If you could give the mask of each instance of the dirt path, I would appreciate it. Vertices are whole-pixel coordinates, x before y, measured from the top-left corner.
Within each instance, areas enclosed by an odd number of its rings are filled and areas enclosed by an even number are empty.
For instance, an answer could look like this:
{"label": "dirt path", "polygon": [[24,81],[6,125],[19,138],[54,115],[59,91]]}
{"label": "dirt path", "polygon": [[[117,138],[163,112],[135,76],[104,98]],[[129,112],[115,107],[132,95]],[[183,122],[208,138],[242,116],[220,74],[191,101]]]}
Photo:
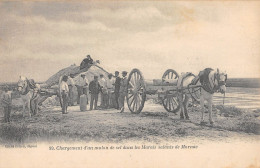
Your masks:
{"label": "dirt path", "polygon": [[[159,143],[165,141],[169,142],[172,141],[176,142],[184,140],[199,143],[210,140],[211,141],[232,141],[236,139],[243,139],[246,141],[259,140],[260,136],[250,133],[231,131],[221,127],[221,123],[229,121],[215,115],[216,125],[213,127],[199,125],[200,114],[198,111],[190,112],[191,121],[183,121],[179,120],[179,115],[172,114],[165,111],[161,105],[146,102],[144,110],[139,114],[132,114],[127,110],[123,113],[119,113],[118,110],[113,109],[105,110],[99,110],[80,112],[78,106],[69,107],[69,114],[63,115],[61,114],[60,107],[45,109],[36,116],[30,119],[28,118],[22,119],[22,115],[19,111],[12,115],[12,124],[17,125],[25,125],[30,133],[30,137],[29,141],[81,141],[88,142],[92,141],[97,142],[118,142],[143,141],[155,143]],[[206,113],[206,119],[208,117]]]}

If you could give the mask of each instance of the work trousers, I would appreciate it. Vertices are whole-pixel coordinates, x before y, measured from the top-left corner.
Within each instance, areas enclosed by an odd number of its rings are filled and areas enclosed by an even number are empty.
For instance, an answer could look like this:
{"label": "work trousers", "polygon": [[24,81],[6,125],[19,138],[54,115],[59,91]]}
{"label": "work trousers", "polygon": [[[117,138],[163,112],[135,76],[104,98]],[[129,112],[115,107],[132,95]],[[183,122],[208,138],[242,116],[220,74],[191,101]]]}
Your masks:
{"label": "work trousers", "polygon": [[87,88],[82,87],[84,86],[79,86],[77,87],[78,95],[77,104],[81,103],[80,102],[80,96],[83,94],[87,95]]}
{"label": "work trousers", "polygon": [[35,97],[31,100],[31,107],[32,115],[36,115],[38,112],[38,107],[39,99],[39,95],[35,95],[37,96]]}
{"label": "work trousers", "polygon": [[68,94],[62,94],[62,112],[63,114],[67,113],[68,102],[69,98],[68,100]]}
{"label": "work trousers", "polygon": [[102,93],[102,99],[103,105],[101,105],[101,107],[106,108],[108,108],[109,102],[109,95],[106,93]]}
{"label": "work trousers", "polygon": [[93,109],[93,105],[94,103],[94,110],[98,109],[97,108],[98,96],[98,94],[91,94],[90,106],[90,110],[92,110]]}
{"label": "work trousers", "polygon": [[67,86],[69,87],[69,100],[68,104],[69,106],[73,106],[74,104],[74,103],[73,100],[74,102],[73,97],[74,97],[73,92],[73,86],[71,85]]}
{"label": "work trousers", "polygon": [[115,93],[114,97],[115,95],[115,108],[118,109],[119,109],[119,92],[115,92],[114,95]]}
{"label": "work trousers", "polygon": [[108,92],[108,107],[112,108],[114,104],[112,103],[114,103],[113,98],[113,92],[112,94],[113,90],[111,89],[109,89]]}
{"label": "work trousers", "polygon": [[11,110],[11,106],[4,106],[4,122],[10,122],[10,116]]}
{"label": "work trousers", "polygon": [[104,93],[102,92],[100,92],[100,96],[101,100],[100,107],[104,107],[105,101],[104,103],[105,99],[104,101],[105,96],[104,98]]}
{"label": "work trousers", "polygon": [[119,95],[119,107],[120,109],[125,106],[124,105],[124,104],[127,93],[125,92],[120,92]]}

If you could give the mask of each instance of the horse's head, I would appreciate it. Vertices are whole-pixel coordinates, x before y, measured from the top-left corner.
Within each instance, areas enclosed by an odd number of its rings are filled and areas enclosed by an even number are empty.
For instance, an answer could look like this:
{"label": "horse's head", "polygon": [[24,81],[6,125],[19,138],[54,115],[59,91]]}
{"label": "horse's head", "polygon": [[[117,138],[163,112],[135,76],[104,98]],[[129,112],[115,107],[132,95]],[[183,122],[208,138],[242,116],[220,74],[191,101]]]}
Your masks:
{"label": "horse's head", "polygon": [[26,77],[22,76],[20,76],[19,80],[17,86],[18,84],[18,90],[20,93],[24,93],[26,90],[28,86],[28,82],[26,81],[28,81]]}
{"label": "horse's head", "polygon": [[220,72],[218,68],[217,71],[217,72],[216,76],[218,84],[218,86],[219,90],[222,94],[226,92],[226,88],[227,74],[223,72]]}

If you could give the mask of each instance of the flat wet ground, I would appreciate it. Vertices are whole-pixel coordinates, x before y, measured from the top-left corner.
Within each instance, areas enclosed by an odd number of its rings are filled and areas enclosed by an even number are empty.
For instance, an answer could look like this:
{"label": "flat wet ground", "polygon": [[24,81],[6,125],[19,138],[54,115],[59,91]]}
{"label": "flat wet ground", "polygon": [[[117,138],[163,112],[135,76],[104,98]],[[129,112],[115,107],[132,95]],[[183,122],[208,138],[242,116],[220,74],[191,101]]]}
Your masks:
{"label": "flat wet ground", "polygon": [[[238,108],[251,109],[256,109],[260,108],[260,88],[250,88],[232,87],[227,87],[227,91],[225,97],[225,105],[234,106]],[[213,95],[215,96],[214,97],[213,101],[215,105],[218,105],[223,104],[223,94],[217,93]]]}

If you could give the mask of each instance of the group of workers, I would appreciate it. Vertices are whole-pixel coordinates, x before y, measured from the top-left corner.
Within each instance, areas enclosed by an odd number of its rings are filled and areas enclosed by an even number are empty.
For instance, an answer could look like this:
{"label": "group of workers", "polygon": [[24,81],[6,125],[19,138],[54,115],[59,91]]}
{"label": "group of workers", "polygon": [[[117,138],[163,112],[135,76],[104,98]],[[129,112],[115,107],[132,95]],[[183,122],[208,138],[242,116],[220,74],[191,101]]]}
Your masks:
{"label": "group of workers", "polygon": [[[74,75],[73,74],[61,76],[59,84],[62,109],[62,114],[67,114],[68,106],[74,106],[76,102],[80,105],[80,99],[82,95],[86,97],[88,105],[88,98],[90,95],[90,103],[89,110],[92,110],[114,108],[120,110],[121,113],[124,112],[124,104],[127,93],[127,72],[125,71],[122,72],[122,77],[119,76],[119,72],[117,70],[113,76],[111,73],[105,78],[103,74],[101,74],[98,76],[94,76],[92,81],[89,83],[88,79],[87,79],[85,74],[81,73],[79,80],[75,81]],[[1,99],[0,103],[4,109],[4,122],[10,122],[10,116],[12,104],[12,97],[10,89],[7,85],[3,89],[3,94],[1,94]],[[80,70],[87,68],[94,64],[93,59],[88,55],[82,62],[80,66]],[[74,93],[76,87],[78,95],[77,97],[77,101],[73,101],[75,96]],[[98,107],[98,100],[100,94],[101,101],[100,105]],[[99,63],[99,60],[94,62]],[[37,105],[35,108],[38,109]],[[34,104],[38,105],[37,103]]]}
{"label": "group of workers", "polygon": [[[79,79],[75,83],[73,74],[67,76],[63,76],[60,85],[60,90],[62,101],[62,113],[67,115],[67,110],[68,106],[73,106],[74,102],[73,87],[77,88],[78,95],[77,100],[77,104],[80,104],[80,99],[82,95],[88,96],[90,93],[90,105],[89,110],[115,108],[121,111],[119,112],[124,112],[124,103],[127,93],[127,72],[125,71],[122,72],[122,79],[119,75],[119,73],[117,70],[114,75],[108,73],[107,80],[102,73],[98,76],[95,75],[90,83],[89,82],[85,74],[81,74]],[[98,107],[98,100],[100,94],[100,104]]]}

